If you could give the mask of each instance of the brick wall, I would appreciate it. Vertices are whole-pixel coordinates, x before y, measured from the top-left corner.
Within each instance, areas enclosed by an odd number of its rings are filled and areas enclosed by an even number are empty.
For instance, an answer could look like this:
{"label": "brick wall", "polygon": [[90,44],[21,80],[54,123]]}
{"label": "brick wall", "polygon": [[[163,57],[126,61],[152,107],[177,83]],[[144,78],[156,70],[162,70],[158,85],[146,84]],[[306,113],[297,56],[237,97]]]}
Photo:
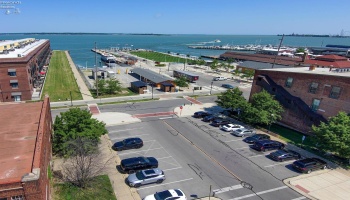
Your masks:
{"label": "brick wall", "polygon": [[[259,75],[267,75],[279,85],[283,87],[287,91],[294,96],[301,98],[307,105],[311,106],[314,99],[320,99],[320,106],[316,112],[322,115],[327,119],[332,116],[335,116],[340,111],[350,112],[350,77],[338,76],[334,76],[322,74],[297,73],[276,71],[260,70],[256,70],[253,83],[251,92],[251,96],[255,93],[259,92],[263,89],[260,86],[256,85],[257,77]],[[310,127],[304,127],[306,126],[304,122],[305,120],[292,110],[287,110],[283,113],[281,122],[301,131],[306,132],[310,130]],[[339,98],[335,99],[329,97],[330,91],[333,86],[337,86],[341,88],[341,90]],[[309,92],[309,87],[312,82],[318,83],[318,87],[315,94]],[[285,86],[286,81],[288,77],[293,78],[293,82],[291,87],[289,88]],[[328,72],[333,74],[336,72]]]}

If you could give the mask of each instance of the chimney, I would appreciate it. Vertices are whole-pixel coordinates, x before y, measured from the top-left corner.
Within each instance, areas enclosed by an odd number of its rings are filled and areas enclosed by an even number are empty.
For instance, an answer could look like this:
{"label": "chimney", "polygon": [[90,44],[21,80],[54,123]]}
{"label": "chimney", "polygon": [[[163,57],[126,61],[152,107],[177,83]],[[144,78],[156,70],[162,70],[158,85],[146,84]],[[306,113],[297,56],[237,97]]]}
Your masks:
{"label": "chimney", "polygon": [[315,65],[310,65],[309,69],[310,71],[314,71],[316,67]]}
{"label": "chimney", "polygon": [[308,53],[304,52],[304,55],[302,57],[302,62],[306,62],[304,61],[307,60],[308,56]]}

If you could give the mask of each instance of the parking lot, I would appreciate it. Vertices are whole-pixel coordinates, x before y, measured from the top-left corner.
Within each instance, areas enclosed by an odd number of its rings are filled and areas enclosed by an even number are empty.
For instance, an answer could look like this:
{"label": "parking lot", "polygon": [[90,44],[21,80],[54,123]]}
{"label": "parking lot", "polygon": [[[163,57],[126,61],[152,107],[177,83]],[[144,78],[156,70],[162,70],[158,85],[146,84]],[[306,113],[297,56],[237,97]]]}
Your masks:
{"label": "parking lot", "polygon": [[[114,143],[130,137],[140,137],[144,142],[144,146],[139,149],[128,150],[118,152],[119,157],[122,159],[141,156],[154,157],[159,161],[159,168],[163,170],[166,175],[166,180],[160,184],[153,184],[141,186],[137,190],[141,197],[164,190],[178,188],[183,190],[187,196],[192,198],[208,196],[211,188],[211,194],[223,199],[261,199],[253,193],[256,192],[266,199],[280,199],[281,195],[287,197],[281,199],[289,199],[300,198],[301,195],[290,189],[282,183],[282,179],[298,175],[298,173],[291,170],[286,167],[293,161],[279,162],[275,162],[265,156],[271,152],[259,152],[251,149],[247,143],[243,142],[243,138],[236,137],[227,132],[222,131],[218,127],[214,127],[205,122],[191,117],[183,118],[175,118],[163,120],[155,117],[153,120],[146,120],[140,123],[112,127],[108,127],[110,140]],[[237,165],[237,158],[228,151],[226,155],[219,152],[226,148],[242,156],[249,164],[246,169],[247,173],[251,174],[251,179],[241,178],[255,186],[254,191],[242,187],[241,181],[234,176],[237,173],[239,177],[243,177],[240,173],[235,170],[230,169],[231,165]],[[220,143],[220,150],[216,150],[220,155],[225,157],[225,161],[230,166],[226,168],[219,158],[216,161],[216,156],[209,153],[203,153],[207,149],[203,149],[201,144],[195,145],[192,140],[183,136],[185,130],[194,136],[199,133],[205,141],[206,148],[211,148],[215,151],[214,141]],[[275,181],[270,181],[265,185],[261,185],[261,179],[264,180],[264,176],[272,176]],[[253,184],[257,180],[260,184]],[[255,169],[249,169],[250,165]]]}

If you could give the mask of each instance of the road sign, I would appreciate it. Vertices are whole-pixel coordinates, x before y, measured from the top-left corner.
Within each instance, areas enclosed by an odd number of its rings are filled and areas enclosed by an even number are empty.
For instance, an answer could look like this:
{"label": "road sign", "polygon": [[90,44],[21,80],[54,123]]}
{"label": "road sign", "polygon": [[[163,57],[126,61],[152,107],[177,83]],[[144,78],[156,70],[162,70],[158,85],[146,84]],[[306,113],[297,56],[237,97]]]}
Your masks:
{"label": "road sign", "polygon": [[183,109],[183,106],[180,106],[180,109]]}

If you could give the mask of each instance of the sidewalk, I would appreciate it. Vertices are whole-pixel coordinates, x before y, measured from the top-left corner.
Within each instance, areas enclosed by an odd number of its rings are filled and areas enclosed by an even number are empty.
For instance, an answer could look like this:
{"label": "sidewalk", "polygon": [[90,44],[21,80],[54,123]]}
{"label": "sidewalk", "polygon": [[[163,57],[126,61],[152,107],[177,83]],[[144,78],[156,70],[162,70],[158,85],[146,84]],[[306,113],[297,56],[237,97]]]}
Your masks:
{"label": "sidewalk", "polygon": [[81,94],[82,94],[83,100],[92,100],[94,99],[91,94],[85,83],[82,78],[70,56],[68,51],[65,51],[68,61],[73,72],[73,74],[75,78]]}

